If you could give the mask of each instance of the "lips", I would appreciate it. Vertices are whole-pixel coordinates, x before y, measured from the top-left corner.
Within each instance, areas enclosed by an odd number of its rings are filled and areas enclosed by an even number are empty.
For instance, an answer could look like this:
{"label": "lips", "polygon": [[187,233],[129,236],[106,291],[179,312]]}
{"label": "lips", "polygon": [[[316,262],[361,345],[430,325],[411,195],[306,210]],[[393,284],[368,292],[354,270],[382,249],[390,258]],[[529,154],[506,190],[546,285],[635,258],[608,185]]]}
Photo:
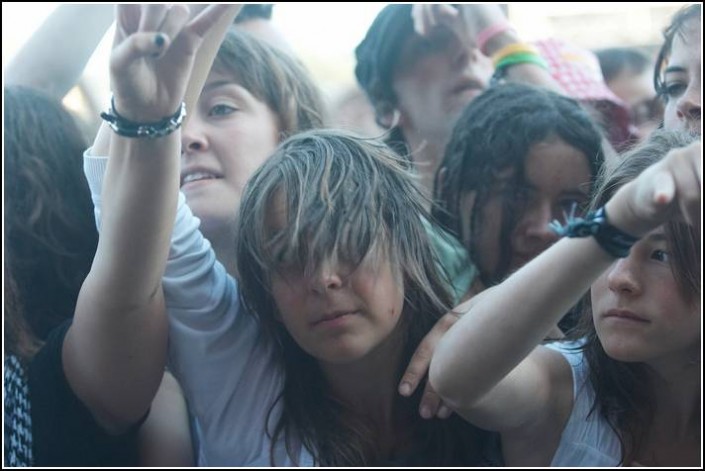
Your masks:
{"label": "lips", "polygon": [[615,318],[625,320],[633,321],[643,323],[649,323],[649,320],[630,311],[622,309],[611,309],[603,316],[606,318]]}
{"label": "lips", "polygon": [[211,170],[205,168],[197,167],[192,167],[184,170],[181,175],[181,181],[180,186],[182,187],[190,183],[207,180],[222,179],[223,175]]}
{"label": "lips", "polygon": [[340,310],[332,312],[325,314],[312,323],[313,326],[315,326],[330,322],[343,317],[356,314],[360,311],[352,310]]}
{"label": "lips", "polygon": [[463,79],[456,84],[451,90],[452,94],[457,94],[462,93],[469,90],[477,91],[479,93],[483,91],[484,89],[483,85],[476,79]]}

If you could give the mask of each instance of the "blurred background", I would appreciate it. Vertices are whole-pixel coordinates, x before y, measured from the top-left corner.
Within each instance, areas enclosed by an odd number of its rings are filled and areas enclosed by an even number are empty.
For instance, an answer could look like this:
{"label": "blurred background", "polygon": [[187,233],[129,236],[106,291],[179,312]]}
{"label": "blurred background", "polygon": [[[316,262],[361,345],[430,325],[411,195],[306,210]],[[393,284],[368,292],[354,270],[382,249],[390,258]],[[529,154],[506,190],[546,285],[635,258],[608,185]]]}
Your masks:
{"label": "blurred background", "polygon": [[[661,32],[671,17],[684,3],[653,2],[649,3],[528,3],[508,4],[508,16],[524,40],[533,40],[548,37],[557,37],[592,50],[611,46],[638,47],[653,56],[662,39]],[[322,87],[328,99],[333,101],[354,83],[354,49],[384,3],[357,3],[353,4],[319,3],[283,3],[274,5],[272,22],[290,44],[292,50],[309,68]],[[66,96],[64,103],[79,116],[89,121],[93,112],[88,104],[92,101],[102,107],[106,106],[109,95],[107,64],[112,34],[112,27],[107,33],[87,67],[79,86]],[[59,3],[2,3],[2,45],[3,75],[7,63],[22,45]]]}

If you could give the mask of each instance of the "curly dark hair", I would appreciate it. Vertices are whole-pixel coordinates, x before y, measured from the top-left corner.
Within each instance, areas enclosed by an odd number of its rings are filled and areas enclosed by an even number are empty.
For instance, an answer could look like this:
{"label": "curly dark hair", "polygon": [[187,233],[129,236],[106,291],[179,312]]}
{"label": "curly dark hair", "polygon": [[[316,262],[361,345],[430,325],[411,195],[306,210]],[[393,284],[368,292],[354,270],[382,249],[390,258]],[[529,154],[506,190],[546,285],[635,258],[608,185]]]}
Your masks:
{"label": "curly dark hair", "polygon": [[97,245],[98,238],[90,192],[83,173],[82,154],[87,145],[74,120],[61,104],[36,91],[21,87],[4,88],[5,140],[4,187],[5,191],[5,262],[15,284],[16,301],[20,306],[32,334],[42,341],[56,325],[73,316],[79,290],[90,269]]}
{"label": "curly dark hair", "polygon": [[[588,115],[574,100],[547,90],[526,85],[507,83],[492,88],[473,100],[464,111],[455,126],[436,177],[433,216],[448,230],[462,240],[470,240],[468,248],[472,260],[478,259],[474,242],[483,225],[481,208],[485,205],[502,172],[510,168],[515,170],[503,208],[500,238],[501,251],[498,274],[480,273],[483,282],[487,287],[501,281],[509,268],[511,252],[508,248],[512,231],[519,218],[521,197],[517,192],[524,187],[524,162],[532,145],[555,135],[587,156],[592,177],[596,177],[604,159],[600,134]],[[470,234],[462,234],[461,213],[461,197],[470,192],[477,192],[471,216]]]}

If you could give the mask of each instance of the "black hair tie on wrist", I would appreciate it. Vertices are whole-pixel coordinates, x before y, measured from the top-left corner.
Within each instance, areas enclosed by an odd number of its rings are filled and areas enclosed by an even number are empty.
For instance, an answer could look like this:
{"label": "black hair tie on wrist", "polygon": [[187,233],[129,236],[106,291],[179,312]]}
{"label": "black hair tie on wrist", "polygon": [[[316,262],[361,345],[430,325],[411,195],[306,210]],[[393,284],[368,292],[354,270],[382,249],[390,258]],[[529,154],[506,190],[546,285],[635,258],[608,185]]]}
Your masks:
{"label": "black hair tie on wrist", "polygon": [[609,223],[604,205],[595,211],[587,214],[584,218],[574,217],[573,212],[568,216],[566,224],[562,225],[556,220],[550,223],[550,228],[561,237],[566,236],[572,238],[593,236],[601,247],[608,253],[614,257],[619,258],[624,258],[628,256],[630,248],[640,239],[622,231]]}

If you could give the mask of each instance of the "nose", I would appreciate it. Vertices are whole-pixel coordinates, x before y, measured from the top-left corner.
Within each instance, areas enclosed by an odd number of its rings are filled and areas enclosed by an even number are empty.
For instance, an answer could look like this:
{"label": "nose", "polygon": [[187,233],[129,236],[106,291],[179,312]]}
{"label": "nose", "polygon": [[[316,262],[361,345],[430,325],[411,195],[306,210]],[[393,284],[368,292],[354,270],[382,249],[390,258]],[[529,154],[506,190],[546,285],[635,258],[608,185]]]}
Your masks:
{"label": "nose", "polygon": [[558,240],[558,236],[551,230],[549,225],[553,217],[550,201],[534,204],[527,208],[519,221],[515,230],[515,250],[524,254],[530,254],[532,258],[536,256]]}
{"label": "nose", "polygon": [[324,260],[320,265],[316,271],[311,277],[311,283],[313,291],[320,294],[326,293],[327,291],[339,289],[343,287],[345,278],[338,263],[330,260]]}
{"label": "nose", "polygon": [[465,41],[460,41],[456,35],[453,40],[452,45],[453,49],[453,64],[459,69],[463,69],[471,63],[477,62],[479,59],[480,52],[474,44],[471,44]]}
{"label": "nose", "polygon": [[205,151],[208,147],[208,141],[204,122],[195,112],[194,114],[183,129],[182,132],[182,154],[193,152]]}
{"label": "nose", "polygon": [[639,294],[641,290],[637,277],[636,269],[632,256],[615,261],[608,271],[607,278],[608,287],[613,292],[617,294],[629,295],[633,296]]}
{"label": "nose", "polygon": [[677,115],[680,120],[684,121],[688,124],[688,128],[699,127],[701,118],[701,93],[700,88],[701,84],[701,80],[693,80],[689,85],[687,90],[679,99],[677,106]]}

